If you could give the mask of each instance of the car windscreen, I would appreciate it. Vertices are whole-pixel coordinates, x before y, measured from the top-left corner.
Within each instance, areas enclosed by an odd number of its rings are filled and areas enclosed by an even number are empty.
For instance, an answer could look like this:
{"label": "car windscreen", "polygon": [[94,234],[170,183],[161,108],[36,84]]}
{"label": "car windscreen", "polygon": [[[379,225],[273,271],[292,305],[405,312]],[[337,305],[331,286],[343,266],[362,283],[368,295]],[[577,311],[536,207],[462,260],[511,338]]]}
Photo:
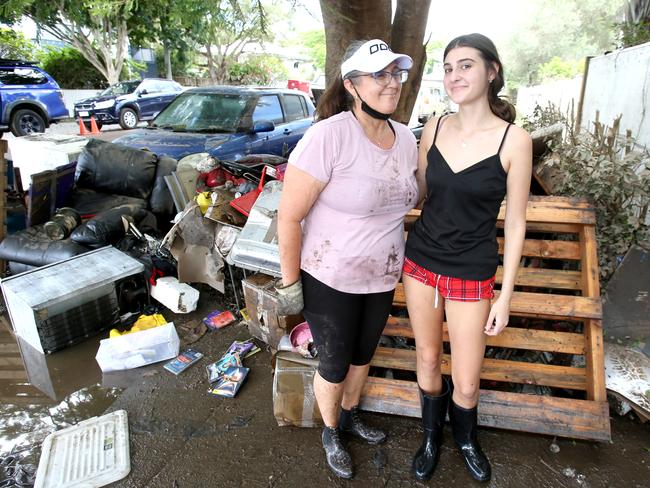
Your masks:
{"label": "car windscreen", "polygon": [[112,85],[100,93],[100,96],[116,96],[128,94],[133,93],[140,83],[140,81],[133,81],[129,82],[122,82]]}
{"label": "car windscreen", "polygon": [[178,97],[156,117],[152,126],[175,130],[211,132],[236,132],[242,125],[242,121],[249,98],[236,94],[210,93],[185,93]]}

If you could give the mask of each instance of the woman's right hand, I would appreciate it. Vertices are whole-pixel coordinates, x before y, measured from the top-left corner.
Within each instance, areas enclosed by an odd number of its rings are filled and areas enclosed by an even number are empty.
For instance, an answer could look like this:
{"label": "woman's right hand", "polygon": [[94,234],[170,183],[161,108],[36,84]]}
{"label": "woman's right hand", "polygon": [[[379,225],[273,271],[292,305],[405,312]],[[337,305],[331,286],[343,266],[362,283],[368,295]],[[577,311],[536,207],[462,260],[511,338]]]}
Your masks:
{"label": "woman's right hand", "polygon": [[283,285],[282,278],[275,281],[275,289],[278,296],[278,304],[277,311],[279,315],[294,315],[300,313],[304,308],[302,284],[300,277],[297,281],[287,286]]}

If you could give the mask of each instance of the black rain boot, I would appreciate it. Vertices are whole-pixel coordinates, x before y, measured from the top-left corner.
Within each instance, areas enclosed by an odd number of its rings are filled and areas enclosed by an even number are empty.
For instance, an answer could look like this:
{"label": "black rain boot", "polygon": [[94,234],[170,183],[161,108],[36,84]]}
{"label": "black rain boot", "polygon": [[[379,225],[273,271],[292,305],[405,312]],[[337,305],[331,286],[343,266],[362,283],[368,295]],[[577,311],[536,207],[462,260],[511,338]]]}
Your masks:
{"label": "black rain boot", "polygon": [[364,423],[360,418],[360,413],[357,405],[349,410],[342,408],[341,409],[339,424],[339,429],[343,432],[353,435],[366,442],[373,445],[380,444],[386,440],[386,435],[383,431],[371,427]]}
{"label": "black rain boot", "polygon": [[449,415],[454,438],[468,470],[473,478],[480,482],[489,481],[491,474],[491,469],[489,461],[478,443],[477,434],[477,407],[466,409],[456,405],[452,399],[449,403]]}
{"label": "black rain boot", "polygon": [[322,433],[322,443],[326,454],[327,462],[332,471],[339,477],[347,479],[352,478],[353,474],[351,457],[349,453],[342,444],[339,434],[339,429],[335,427],[330,427],[324,426]]}
{"label": "black rain boot", "polygon": [[413,460],[412,469],[414,475],[416,479],[421,481],[430,479],[433,474],[438,462],[442,440],[443,428],[450,391],[448,381],[443,377],[442,388],[442,392],[437,396],[425,394],[420,388],[420,394],[422,413],[422,420],[424,431],[423,441]]}

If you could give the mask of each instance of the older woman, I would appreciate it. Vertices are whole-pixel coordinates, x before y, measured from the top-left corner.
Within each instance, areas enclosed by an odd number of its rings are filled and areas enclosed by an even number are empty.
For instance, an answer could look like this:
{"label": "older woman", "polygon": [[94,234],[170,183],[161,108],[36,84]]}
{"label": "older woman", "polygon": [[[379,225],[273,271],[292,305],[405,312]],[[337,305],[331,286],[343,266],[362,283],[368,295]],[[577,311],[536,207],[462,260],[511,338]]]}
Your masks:
{"label": "older woman", "polygon": [[407,127],[390,119],[398,104],[402,85],[413,62],[409,56],[393,53],[385,42],[376,39],[351,43],[344,56],[340,73],[322,96],[317,109],[318,122],[310,128],[290,156],[280,206],[278,227],[282,276],[282,284],[277,287],[287,311],[297,313],[304,306],[303,313],[310,326],[320,361],[314,380],[315,395],[325,424],[322,440],[328,464],[335,474],[349,479],[353,474],[351,457],[340,437],[341,431],[373,444],[383,442],[386,434],[365,424],[359,416],[358,405],[371,360],[392,305],[394,289],[400,276],[404,252],[403,217],[419,201],[416,179],[417,151],[415,138]]}

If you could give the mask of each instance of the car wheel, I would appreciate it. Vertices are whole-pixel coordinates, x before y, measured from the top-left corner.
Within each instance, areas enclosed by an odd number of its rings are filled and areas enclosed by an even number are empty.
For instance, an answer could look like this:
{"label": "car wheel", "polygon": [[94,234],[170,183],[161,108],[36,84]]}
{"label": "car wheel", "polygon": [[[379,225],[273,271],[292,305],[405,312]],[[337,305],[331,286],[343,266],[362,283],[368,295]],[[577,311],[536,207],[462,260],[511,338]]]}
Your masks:
{"label": "car wheel", "polygon": [[10,127],[11,132],[16,136],[22,136],[34,133],[41,133],[45,131],[45,122],[41,115],[34,111],[29,109],[20,109],[15,112],[11,118]]}
{"label": "car wheel", "polygon": [[135,110],[129,108],[125,108],[120,111],[119,123],[122,128],[126,130],[130,129],[134,129],[137,125],[138,121],[138,116]]}

